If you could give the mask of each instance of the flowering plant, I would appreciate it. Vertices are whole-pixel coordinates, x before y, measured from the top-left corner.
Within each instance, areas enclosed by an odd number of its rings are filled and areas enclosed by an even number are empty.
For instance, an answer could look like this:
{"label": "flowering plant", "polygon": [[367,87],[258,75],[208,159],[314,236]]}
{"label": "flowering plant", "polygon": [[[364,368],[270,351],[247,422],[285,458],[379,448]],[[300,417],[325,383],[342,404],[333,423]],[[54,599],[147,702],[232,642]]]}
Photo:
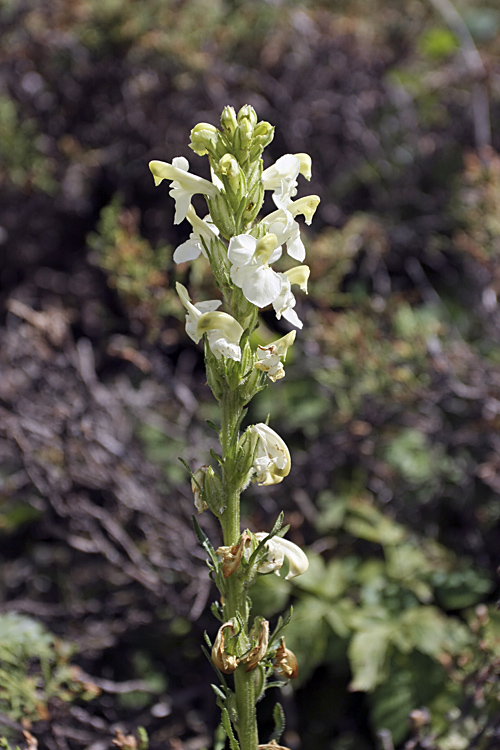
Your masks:
{"label": "flowering plant", "polygon": [[[267,424],[261,423],[242,428],[248,402],[268,384],[284,377],[283,363],[296,335],[295,329],[266,346],[252,346],[252,335],[258,324],[259,309],[272,305],[278,320],[282,317],[295,328],[303,328],[296,311],[292,285],[306,292],[310,268],[304,264],[305,251],[296,217],[302,215],[309,225],[320,200],[313,195],[295,200],[299,175],[311,178],[311,158],[306,154],[286,154],[264,170],[262,152],[273,138],[274,129],[268,122],[259,122],[253,108],[246,105],[237,114],[231,106],[223,110],[219,129],[208,123],[197,124],[191,132],[191,148],[197,155],[209,157],[212,178],[211,182],[189,172],[189,162],[183,157],[174,158],[171,164],[155,160],[149,164],[157,186],[164,180],[170,180],[170,195],[175,199],[175,224],[187,219],[193,229],[188,240],[175,249],[174,258],[177,263],[193,260],[201,254],[207,258],[223,299],[192,302],[187,289],[179,282],[175,287],[186,312],[186,332],[194,342],[204,341],[207,380],[221,408],[220,455],[213,454],[216,466],[205,465],[190,474],[195,506],[199,513],[208,509],[220,520],[224,544],[215,549],[195,520],[195,530],[209,557],[210,573],[222,597],[211,608],[221,623],[214,643],[209,642],[211,660],[221,682],[213,688],[222,713],[221,734],[228,738],[231,750],[255,750],[277,746],[284,727],[280,705],[275,709],[276,731],[268,743],[259,745],[255,705],[267,688],[273,671],[286,680],[296,677],[298,668],[294,654],[286,647],[283,632],[290,618],[280,618],[272,633],[267,620],[260,616],[250,619],[249,589],[259,576],[284,570],[287,580],[304,572],[308,566],[307,556],[297,545],[284,538],[283,513],[269,532],[240,531],[240,494],[252,481],[264,486],[282,482],[291,470],[291,455],[283,439]],[[209,213],[200,219],[190,202],[194,194],[204,194]],[[282,273],[273,267],[285,250],[299,264]],[[266,190],[271,191],[276,210],[258,221]],[[226,677],[233,674],[231,685]],[[224,302],[226,311],[218,310]]]}

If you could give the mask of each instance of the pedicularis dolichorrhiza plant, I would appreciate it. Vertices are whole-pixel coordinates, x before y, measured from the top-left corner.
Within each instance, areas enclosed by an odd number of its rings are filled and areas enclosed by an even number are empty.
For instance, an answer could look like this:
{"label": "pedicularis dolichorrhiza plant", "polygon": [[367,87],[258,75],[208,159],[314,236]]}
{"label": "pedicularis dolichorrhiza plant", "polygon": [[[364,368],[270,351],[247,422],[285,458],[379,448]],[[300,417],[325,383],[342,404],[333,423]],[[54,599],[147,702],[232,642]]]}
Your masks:
{"label": "pedicularis dolichorrhiza plant", "polygon": [[[289,579],[302,573],[309,567],[306,555],[297,545],[283,538],[288,528],[282,528],[282,513],[271,530],[254,533],[240,528],[240,495],[253,481],[265,486],[282,482],[291,470],[290,452],[281,437],[267,424],[243,425],[248,403],[261,390],[285,375],[283,364],[289,347],[294,343],[295,329],[266,346],[252,346],[252,335],[258,325],[259,310],[272,304],[277,318],[283,318],[296,328],[303,328],[295,309],[294,284],[306,293],[310,268],[303,264],[305,251],[296,217],[302,215],[309,225],[320,200],[314,195],[294,200],[299,174],[310,180],[312,159],[306,154],[287,154],[263,170],[262,150],[273,140],[274,128],[266,121],[259,122],[252,106],[245,106],[237,113],[229,106],[223,110],[219,128],[203,122],[193,127],[190,146],[196,154],[209,157],[212,178],[211,182],[188,172],[189,162],[183,157],[174,158],[172,164],[159,161],[149,163],[157,186],[165,179],[171,181],[170,194],[175,200],[175,224],[187,219],[193,228],[188,240],[175,250],[174,260],[179,263],[196,259],[201,254],[207,258],[223,300],[192,301],[184,285],[175,285],[186,312],[186,333],[197,343],[203,338],[207,381],[220,406],[220,455],[212,451],[213,465],[205,465],[190,474],[197,512],[209,509],[220,521],[224,544],[216,550],[195,521],[197,535],[208,555],[209,572],[220,593],[220,601],[213,604],[211,609],[221,623],[213,645],[208,639],[211,660],[221,683],[213,686],[222,714],[217,746],[223,747],[227,736],[231,750],[277,749],[284,724],[281,706],[275,705],[275,733],[267,744],[259,744],[255,706],[277,673],[278,685],[298,675],[295,655],[286,647],[283,632],[291,615],[280,619],[271,634],[268,621],[259,615],[250,617],[250,589],[259,576],[275,572]],[[190,202],[194,194],[205,196],[209,214],[200,219]],[[284,247],[291,258],[299,264],[281,273],[271,266],[281,258]],[[271,191],[276,210],[258,220],[266,189]]]}

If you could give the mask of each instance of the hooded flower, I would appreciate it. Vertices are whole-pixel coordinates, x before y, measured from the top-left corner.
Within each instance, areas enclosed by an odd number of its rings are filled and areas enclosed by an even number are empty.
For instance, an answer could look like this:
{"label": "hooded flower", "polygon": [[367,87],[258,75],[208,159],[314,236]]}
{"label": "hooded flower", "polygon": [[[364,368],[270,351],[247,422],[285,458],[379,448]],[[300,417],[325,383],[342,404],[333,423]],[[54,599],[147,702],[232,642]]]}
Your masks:
{"label": "hooded flower", "polygon": [[228,250],[228,258],[232,265],[230,274],[233,283],[241,289],[247,300],[260,308],[266,307],[279,296],[281,289],[280,275],[268,266],[282,255],[281,247],[277,243],[277,236],[270,233],[260,240],[251,235],[243,234],[231,238]]}
{"label": "hooded flower", "polygon": [[297,194],[297,178],[300,172],[310,181],[311,175],[311,158],[306,154],[286,154],[281,157],[270,167],[263,171],[262,176],[262,182],[265,190],[272,190],[273,194],[272,198],[277,208],[286,209],[291,200]]}
{"label": "hooded flower", "polygon": [[296,331],[291,331],[283,337],[265,347],[257,346],[257,356],[258,360],[253,367],[267,373],[269,379],[273,382],[284,377],[285,373],[281,359],[285,360],[288,349],[293,343],[296,335]]}
{"label": "hooded flower", "polygon": [[277,237],[277,242],[281,245],[286,244],[287,252],[292,258],[300,262],[304,261],[305,255],[305,248],[300,236],[300,226],[289,211],[281,208],[265,217],[262,222],[265,226],[268,232],[274,233]]}
{"label": "hooded flower", "polygon": [[[279,571],[283,565],[286,556],[289,564],[289,571],[285,579],[286,581],[303,573],[308,569],[309,563],[307,557],[301,548],[289,540],[274,536],[265,543],[268,553],[267,559],[259,568],[260,573],[265,574],[273,572],[279,575]],[[259,542],[266,538],[267,532],[256,532],[255,536]]]}
{"label": "hooded flower", "polygon": [[307,283],[310,271],[309,266],[303,265],[290,269],[283,274],[279,274],[282,284],[280,293],[277,298],[273,301],[273,305],[278,321],[282,316],[290,323],[298,328],[302,328],[303,324],[294,309],[296,304],[296,300],[291,290],[291,284],[298,284],[301,290],[307,292]]}
{"label": "hooded flower", "polygon": [[268,485],[280,483],[290,472],[291,464],[291,459],[287,446],[279,435],[267,425],[263,423],[259,423],[248,428],[254,440],[255,457],[253,466],[256,476],[259,485]]}
{"label": "hooded flower", "polygon": [[215,225],[211,222],[210,215],[202,219],[198,217],[192,205],[189,205],[187,212],[186,217],[192,226],[193,230],[188,240],[177,247],[173,255],[174,262],[181,263],[196,259],[201,254],[207,257],[203,242],[210,248],[211,242],[217,239],[219,232]]}
{"label": "hooded flower", "polygon": [[214,198],[219,192],[218,188],[211,182],[189,172],[189,161],[184,157],[174,157],[172,164],[156,160],[149,162],[149,167],[153,175],[156,187],[165,179],[171,180],[170,195],[174,198],[176,205],[174,224],[179,224],[186,218],[192,196],[199,193]]}
{"label": "hooded flower", "polygon": [[195,343],[199,342],[205,332],[207,337],[210,348],[218,359],[222,356],[241,362],[241,351],[239,343],[243,330],[239,323],[231,316],[222,312],[215,312],[222,302],[215,300],[211,300],[193,304],[185,287],[177,282],[176,289],[182,303],[187,310],[186,321],[186,332]]}

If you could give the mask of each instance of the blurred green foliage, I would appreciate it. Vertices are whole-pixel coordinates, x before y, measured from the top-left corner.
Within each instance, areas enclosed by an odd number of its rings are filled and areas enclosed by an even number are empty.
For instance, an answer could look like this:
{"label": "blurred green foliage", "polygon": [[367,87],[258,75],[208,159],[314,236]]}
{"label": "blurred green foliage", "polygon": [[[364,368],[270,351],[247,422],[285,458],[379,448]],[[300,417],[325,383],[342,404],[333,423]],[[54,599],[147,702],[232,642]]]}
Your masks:
{"label": "blurred green foliage", "polygon": [[55,701],[73,701],[78,697],[88,701],[100,693],[98,688],[80,678],[78,669],[70,664],[73,649],[52,635],[38,622],[29,617],[12,613],[0,615],[0,710],[9,718],[13,720],[36,721],[50,718],[49,705]]}
{"label": "blurred green foliage", "polygon": [[94,256],[94,262],[106,271],[109,285],[116,290],[133,322],[140,327],[137,333],[145,332],[147,339],[152,342],[161,334],[162,318],[178,308],[175,295],[169,287],[169,277],[165,270],[171,250],[167,245],[154,249],[140,234],[139,223],[140,215],[137,209],[124,209],[122,199],[118,194],[110,203],[102,209],[96,231],[87,235],[87,243]]}
{"label": "blurred green foliage", "polygon": [[5,186],[8,181],[18,189],[26,191],[34,188],[52,195],[58,191],[58,185],[54,175],[56,166],[54,158],[45,153],[45,147],[49,142],[38,129],[37,121],[33,118],[23,118],[20,114],[15,100],[4,93],[0,93],[0,185]]}
{"label": "blurred green foliage", "polygon": [[[343,662],[348,661],[351,675],[349,690],[369,692],[370,719],[375,730],[389,729],[397,745],[408,735],[410,713],[422,705],[430,706],[433,726],[442,726],[441,704],[456,697],[456,685],[451,683],[448,665],[463,655],[478,648],[478,638],[459,616],[446,613],[475,605],[489,593],[493,584],[487,573],[469,567],[467,562],[437,543],[416,536],[376,508],[370,495],[335,497],[326,491],[320,498],[316,525],[323,547],[335,549],[333,556],[311,555],[309,571],[294,581],[294,615],[287,632],[287,644],[299,658],[301,681],[307,681],[320,664],[329,665],[332,672],[345,673]],[[255,610],[270,616],[287,605],[292,588],[277,577],[271,575],[259,580],[253,595]],[[360,555],[357,550],[360,540],[371,542],[373,553]]]}

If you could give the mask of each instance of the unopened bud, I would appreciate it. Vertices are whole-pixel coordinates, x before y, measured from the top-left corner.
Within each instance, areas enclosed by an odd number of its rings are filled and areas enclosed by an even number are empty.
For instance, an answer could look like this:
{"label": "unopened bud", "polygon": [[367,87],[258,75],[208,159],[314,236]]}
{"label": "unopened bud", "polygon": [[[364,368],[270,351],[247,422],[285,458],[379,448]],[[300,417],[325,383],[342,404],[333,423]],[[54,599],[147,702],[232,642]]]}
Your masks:
{"label": "unopened bud", "polygon": [[248,149],[252,139],[253,135],[253,126],[251,122],[247,119],[243,119],[238,126],[238,140],[236,144],[239,148],[244,150]]}
{"label": "unopened bud", "polygon": [[238,193],[241,186],[241,182],[240,169],[237,160],[231,154],[225,153],[219,161],[219,167],[220,173],[226,176],[234,193]]}
{"label": "unopened bud", "polygon": [[220,547],[216,550],[216,554],[222,557],[222,568],[224,578],[227,578],[239,568],[245,550],[251,543],[251,536],[246,532],[244,532],[237,543],[231,547],[227,546]]}
{"label": "unopened bud", "polygon": [[266,121],[260,121],[254,129],[254,137],[261,139],[270,138],[269,143],[272,139],[274,134],[274,128],[271,124]]}
{"label": "unopened bud", "polygon": [[221,119],[221,125],[224,131],[232,135],[233,135],[238,125],[236,114],[234,108],[230,106],[225,106],[222,112]]}
{"label": "unopened bud", "polygon": [[247,120],[252,124],[252,128],[256,126],[258,121],[257,115],[254,109],[251,105],[245,105],[241,107],[238,113],[237,118],[238,123],[241,124],[243,120]]}
{"label": "unopened bud", "polygon": [[216,127],[208,123],[198,123],[192,130],[190,135],[191,139],[190,148],[197,154],[201,156],[205,155],[209,152],[209,148],[214,146],[217,139],[218,131]]}
{"label": "unopened bud", "polygon": [[289,679],[295,679],[298,675],[298,667],[297,660],[292,651],[286,648],[284,636],[283,638],[282,636],[280,645],[276,651],[275,660],[275,669],[280,675]]}

